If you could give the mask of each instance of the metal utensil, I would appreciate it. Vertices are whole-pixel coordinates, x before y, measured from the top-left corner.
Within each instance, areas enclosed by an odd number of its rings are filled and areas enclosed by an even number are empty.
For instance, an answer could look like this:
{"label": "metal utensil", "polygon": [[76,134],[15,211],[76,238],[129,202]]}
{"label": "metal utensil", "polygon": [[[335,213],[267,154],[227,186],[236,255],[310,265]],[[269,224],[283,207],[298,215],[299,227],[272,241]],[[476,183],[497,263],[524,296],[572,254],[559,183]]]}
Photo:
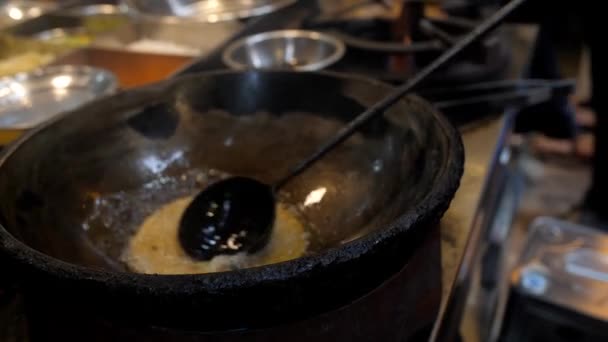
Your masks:
{"label": "metal utensil", "polygon": [[245,24],[240,19],[245,19],[250,17],[269,13],[295,3],[295,0],[218,0],[214,1],[206,0],[162,0],[154,1],[132,0],[122,0],[121,4],[127,8],[127,12],[135,26],[134,33],[138,40],[142,38],[175,42],[192,47],[196,47],[203,53],[213,50],[241,30]]}
{"label": "metal utensil", "polygon": [[247,18],[260,15],[267,14],[292,4],[297,0],[190,0],[157,1],[141,0],[123,0],[122,2],[132,11],[141,17],[151,18],[167,22],[191,21],[213,23],[223,21],[228,21]]}
{"label": "metal utensil", "polygon": [[61,113],[75,108],[91,100],[113,92],[117,89],[117,81],[113,74],[106,70],[83,66],[52,66],[30,72],[17,74],[9,77],[0,78],[0,144],[4,144],[13,139],[24,131],[32,128],[43,122],[51,119]]}
{"label": "metal utensil", "polygon": [[265,69],[288,69],[300,71],[310,71],[322,69],[336,62],[342,58],[345,52],[345,45],[339,40],[329,35],[313,31],[295,30],[281,30],[277,31],[265,32],[247,37],[236,41],[226,48],[222,56],[223,62],[233,69],[244,69],[248,68]]}
{"label": "metal utensil", "polygon": [[40,16],[56,8],[56,4],[52,2],[34,1],[9,1],[0,6],[0,28],[11,26],[22,21]]}
{"label": "metal utensil", "polygon": [[235,177],[220,181],[210,186],[197,195],[185,211],[180,222],[179,239],[186,252],[193,257],[204,260],[210,259],[219,254],[232,254],[240,252],[252,252],[258,250],[266,244],[274,223],[276,202],[274,194],[289,181],[303,172],[345,140],[371,119],[383,113],[433,73],[445,65],[464,50],[498,25],[526,0],[512,0],[491,16],[404,84],[397,88],[382,100],[373,105],[345,126],[331,139],[310,156],[292,169],[285,177],[270,185],[249,178]]}
{"label": "metal utensil", "polygon": [[503,108],[511,106],[525,107],[539,104],[560,96],[566,96],[575,88],[575,80],[557,80],[527,79],[525,80],[509,80],[485,82],[462,86],[445,88],[439,88],[422,91],[418,94],[433,103],[435,107],[441,110],[445,110],[451,108],[467,108],[468,106],[481,105]]}

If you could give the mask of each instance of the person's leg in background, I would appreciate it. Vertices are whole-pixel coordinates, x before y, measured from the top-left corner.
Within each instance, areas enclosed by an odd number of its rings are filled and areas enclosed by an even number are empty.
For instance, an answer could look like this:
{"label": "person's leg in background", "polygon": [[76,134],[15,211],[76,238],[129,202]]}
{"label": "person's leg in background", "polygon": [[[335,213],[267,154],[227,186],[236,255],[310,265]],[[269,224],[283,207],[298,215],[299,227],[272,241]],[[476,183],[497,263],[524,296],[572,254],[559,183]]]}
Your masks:
{"label": "person's leg in background", "polygon": [[[550,102],[541,104],[527,108],[521,111],[517,117],[515,129],[517,133],[525,133],[534,132],[541,133],[551,138],[566,140],[573,139],[576,133],[576,127],[574,117],[574,113],[570,105],[567,97],[561,97]],[[559,22],[565,22],[560,14],[543,20],[541,22],[535,47],[531,61],[527,71],[526,77],[534,79],[548,79],[550,80],[562,78],[559,66],[556,45],[557,34],[555,25]]]}
{"label": "person's leg in background", "polygon": [[584,38],[589,50],[591,58],[591,75],[592,89],[591,106],[596,113],[595,136],[595,141],[592,183],[587,196],[586,207],[602,220],[608,221],[608,209],[606,205],[608,197],[608,116],[605,116],[608,112],[608,53],[605,47],[605,30],[603,30],[605,18],[596,1],[588,1],[581,5],[580,12],[583,19],[584,29]]}

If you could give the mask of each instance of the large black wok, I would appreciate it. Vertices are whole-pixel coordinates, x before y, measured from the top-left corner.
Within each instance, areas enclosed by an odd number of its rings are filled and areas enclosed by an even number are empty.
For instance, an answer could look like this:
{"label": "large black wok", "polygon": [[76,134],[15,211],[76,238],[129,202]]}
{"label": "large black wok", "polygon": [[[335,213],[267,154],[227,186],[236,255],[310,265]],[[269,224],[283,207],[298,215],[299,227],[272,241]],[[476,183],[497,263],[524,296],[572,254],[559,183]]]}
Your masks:
{"label": "large black wok", "polygon": [[[400,341],[432,322],[439,300],[441,290],[437,224],[458,187],[463,167],[463,149],[457,132],[426,102],[413,96],[402,101],[288,186],[286,200],[299,207],[308,193],[322,186],[329,190],[321,203],[301,211],[314,230],[309,255],[292,261],[239,271],[199,275],[161,276],[130,273],[118,258],[128,239],[149,211],[176,197],[201,190],[186,175],[193,170],[211,169],[256,177],[269,184],[361,110],[381,98],[390,88],[378,82],[328,73],[268,72],[218,72],[190,76],[100,99],[29,133],[7,149],[0,160],[0,250],[24,292],[34,339],[132,339],[146,335],[149,340],[183,340],[226,341],[237,337],[241,340],[277,341],[289,336],[288,340]],[[117,206],[118,213],[97,210],[95,199],[117,193],[135,193],[138,197]],[[186,182],[186,186],[175,186],[175,180]]]}

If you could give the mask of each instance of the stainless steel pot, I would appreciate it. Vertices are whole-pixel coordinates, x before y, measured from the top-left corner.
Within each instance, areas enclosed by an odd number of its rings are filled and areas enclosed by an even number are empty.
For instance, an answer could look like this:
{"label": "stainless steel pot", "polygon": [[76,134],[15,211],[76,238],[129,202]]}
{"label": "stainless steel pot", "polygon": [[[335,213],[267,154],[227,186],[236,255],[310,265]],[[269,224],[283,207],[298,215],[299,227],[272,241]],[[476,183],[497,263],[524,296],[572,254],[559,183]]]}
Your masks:
{"label": "stainless steel pot", "polygon": [[190,46],[200,47],[203,52],[210,51],[229,39],[243,27],[243,20],[273,12],[295,3],[295,0],[181,0],[174,1],[158,0],[151,1],[144,0],[122,0],[122,4],[128,9],[128,13],[135,19],[139,26],[138,31],[148,38],[169,41],[191,42]]}
{"label": "stainless steel pot", "polygon": [[344,56],[345,46],[341,41],[329,35],[318,32],[299,30],[281,30],[262,33],[246,37],[231,44],[224,51],[222,57],[225,64],[234,69],[245,69],[249,68],[260,69],[286,69],[300,71],[311,71],[320,70],[334,64]]}

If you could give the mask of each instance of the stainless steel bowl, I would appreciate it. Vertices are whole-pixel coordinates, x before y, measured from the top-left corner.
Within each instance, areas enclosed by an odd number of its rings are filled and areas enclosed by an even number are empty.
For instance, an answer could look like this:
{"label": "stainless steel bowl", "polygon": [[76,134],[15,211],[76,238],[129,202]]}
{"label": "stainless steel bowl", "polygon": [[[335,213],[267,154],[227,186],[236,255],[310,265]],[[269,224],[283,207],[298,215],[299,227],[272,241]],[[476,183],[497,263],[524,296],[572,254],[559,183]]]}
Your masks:
{"label": "stainless steel bowl", "polygon": [[282,30],[261,33],[241,39],[228,46],[223,53],[223,60],[226,65],[234,69],[287,69],[301,71],[311,71],[323,69],[333,64],[342,58],[345,52],[345,47],[342,41],[329,35],[313,31],[293,30]]}
{"label": "stainless steel bowl", "polygon": [[11,26],[25,20],[34,18],[56,8],[56,4],[52,2],[34,1],[7,1],[0,4],[0,28],[3,28]]}
{"label": "stainless steel bowl", "polygon": [[176,42],[180,44],[198,48],[203,55],[213,50],[241,30],[245,24],[241,19],[270,13],[295,3],[298,0],[120,0],[121,5],[126,7],[129,15],[137,27],[136,31],[139,38]]}
{"label": "stainless steel bowl", "polygon": [[212,23],[242,19],[270,13],[294,3],[298,0],[122,0],[122,3],[128,7],[130,11],[135,13],[139,16],[160,21],[174,23],[186,20],[199,22]]}
{"label": "stainless steel bowl", "polygon": [[118,86],[117,80],[111,72],[101,69],[84,66],[52,66],[33,71],[0,78],[0,145],[5,144],[18,136],[24,131],[32,128],[52,118],[61,113],[75,108],[89,101],[114,92]]}

